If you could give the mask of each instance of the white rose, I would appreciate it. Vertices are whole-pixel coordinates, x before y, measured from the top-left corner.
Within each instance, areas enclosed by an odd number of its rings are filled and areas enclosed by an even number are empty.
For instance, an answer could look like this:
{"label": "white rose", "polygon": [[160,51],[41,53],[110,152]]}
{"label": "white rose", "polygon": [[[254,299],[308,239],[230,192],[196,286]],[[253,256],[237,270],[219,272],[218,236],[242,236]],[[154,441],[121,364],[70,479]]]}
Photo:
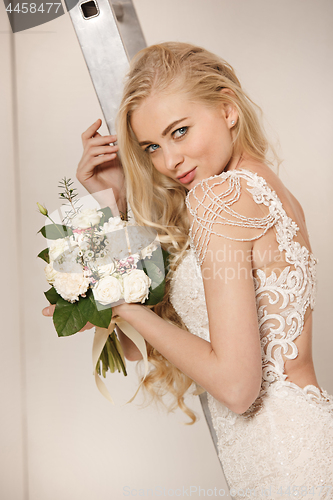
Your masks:
{"label": "white rose", "polygon": [[143,303],[148,297],[149,293],[149,288],[151,284],[151,279],[147,276],[145,272],[141,270],[133,270],[128,274],[124,276],[124,298],[127,303],[132,303],[139,302]]}
{"label": "white rose", "polygon": [[98,271],[99,275],[103,278],[111,275],[115,271],[116,267],[114,263],[113,262],[109,262],[109,263],[101,265],[98,265]]}
{"label": "white rose", "polygon": [[45,276],[48,282],[52,285],[54,281],[54,280],[58,273],[53,267],[52,262],[49,264],[47,264],[47,265],[44,269]]}
{"label": "white rose", "polygon": [[49,245],[49,256],[51,261],[54,261],[60,256],[66,252],[69,252],[73,250],[77,244],[75,241],[71,240],[68,238],[58,238],[60,239],[53,240]]}
{"label": "white rose", "polygon": [[107,305],[119,301],[123,296],[123,288],[122,281],[112,276],[108,276],[103,278],[98,282],[97,286],[93,288],[93,292],[95,300],[99,302],[103,305]]}
{"label": "white rose", "polygon": [[99,223],[101,218],[103,214],[102,212],[98,212],[97,209],[94,209],[88,208],[81,211],[77,214],[75,215],[71,221],[72,228],[73,227],[77,229],[86,229]]}
{"label": "white rose", "polygon": [[149,258],[151,257],[153,252],[158,248],[158,244],[154,242],[153,242],[141,250],[142,259]]}
{"label": "white rose", "polygon": [[62,297],[65,300],[72,302],[79,300],[79,296],[83,294],[87,291],[90,282],[88,278],[85,277],[83,273],[58,273],[54,281],[54,287],[56,290]]}

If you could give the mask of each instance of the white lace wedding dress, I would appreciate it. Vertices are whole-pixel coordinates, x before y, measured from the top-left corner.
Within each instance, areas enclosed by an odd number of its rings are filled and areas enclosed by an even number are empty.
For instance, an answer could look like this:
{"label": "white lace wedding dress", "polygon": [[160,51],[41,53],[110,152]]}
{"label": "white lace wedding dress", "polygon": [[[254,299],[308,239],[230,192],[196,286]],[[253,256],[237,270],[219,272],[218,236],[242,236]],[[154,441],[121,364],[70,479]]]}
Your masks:
{"label": "white lace wedding dress", "polygon": [[[175,272],[171,288],[171,302],[190,332],[206,340],[210,340],[207,312],[200,266],[205,256],[210,236],[219,223],[219,234],[223,234],[222,227],[240,231],[244,228],[247,238],[234,239],[257,239],[267,233],[268,229],[274,227],[279,252],[284,256],[284,266],[278,277],[273,270],[270,274],[261,269],[254,270],[253,275],[262,352],[262,383],[260,395],[250,408],[241,415],[235,413],[208,394],[208,402],[213,424],[218,438],[218,452],[232,498],[287,499],[296,498],[333,499],[333,397],[311,384],[303,388],[287,380],[282,354],[291,361],[297,357],[298,349],[294,341],[302,333],[306,311],[314,308],[316,289],[316,269],[317,259],[294,238],[300,228],[286,213],[278,196],[268,185],[263,177],[246,169],[238,169],[225,172],[201,182],[190,191],[192,203],[197,201],[197,206],[191,206],[188,194],[186,203],[194,219],[190,231],[191,247]],[[266,214],[261,219],[247,217],[238,211],[244,189],[253,196],[253,203],[261,204]],[[221,195],[217,194],[218,188],[222,183],[228,183],[228,189]],[[196,197],[196,190],[199,185],[204,197]],[[205,217],[199,209],[204,199]],[[232,234],[226,230],[226,238],[233,239]],[[256,231],[255,236],[249,238],[250,230]]]}

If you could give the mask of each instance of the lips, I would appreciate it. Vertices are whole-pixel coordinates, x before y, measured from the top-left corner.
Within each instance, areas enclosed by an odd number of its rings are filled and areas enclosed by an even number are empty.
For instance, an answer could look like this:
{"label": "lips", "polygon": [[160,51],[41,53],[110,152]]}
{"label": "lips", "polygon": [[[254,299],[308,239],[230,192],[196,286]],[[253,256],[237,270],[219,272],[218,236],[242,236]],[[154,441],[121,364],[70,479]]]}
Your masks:
{"label": "lips", "polygon": [[184,175],[178,178],[178,179],[181,183],[186,184],[190,183],[193,179],[195,175],[196,169],[196,167]]}

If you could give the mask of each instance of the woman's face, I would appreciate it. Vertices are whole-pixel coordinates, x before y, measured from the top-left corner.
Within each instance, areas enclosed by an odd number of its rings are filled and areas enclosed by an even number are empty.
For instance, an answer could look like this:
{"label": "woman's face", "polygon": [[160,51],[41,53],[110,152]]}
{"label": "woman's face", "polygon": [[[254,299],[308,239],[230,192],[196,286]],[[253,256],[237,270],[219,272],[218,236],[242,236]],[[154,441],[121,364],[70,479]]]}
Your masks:
{"label": "woman's face", "polygon": [[190,189],[203,179],[220,174],[228,165],[228,170],[232,169],[237,158],[232,158],[233,149],[232,138],[232,121],[237,121],[237,111],[229,105],[218,105],[214,108],[209,107],[204,104],[190,101],[186,95],[177,93],[178,94],[154,94],[145,99],[133,113],[131,119],[131,126],[143,150],[150,156],[154,166],[159,172]]}

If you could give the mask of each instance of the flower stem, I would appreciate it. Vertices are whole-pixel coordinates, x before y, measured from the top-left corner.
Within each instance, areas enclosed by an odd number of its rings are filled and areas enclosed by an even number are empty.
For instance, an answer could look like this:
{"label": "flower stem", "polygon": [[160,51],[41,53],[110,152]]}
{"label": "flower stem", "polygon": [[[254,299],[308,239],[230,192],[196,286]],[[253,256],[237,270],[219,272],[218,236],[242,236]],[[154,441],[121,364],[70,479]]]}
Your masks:
{"label": "flower stem", "polygon": [[56,227],[61,236],[64,237],[64,233],[59,229],[59,225],[54,222],[49,215],[46,215],[46,216]]}

